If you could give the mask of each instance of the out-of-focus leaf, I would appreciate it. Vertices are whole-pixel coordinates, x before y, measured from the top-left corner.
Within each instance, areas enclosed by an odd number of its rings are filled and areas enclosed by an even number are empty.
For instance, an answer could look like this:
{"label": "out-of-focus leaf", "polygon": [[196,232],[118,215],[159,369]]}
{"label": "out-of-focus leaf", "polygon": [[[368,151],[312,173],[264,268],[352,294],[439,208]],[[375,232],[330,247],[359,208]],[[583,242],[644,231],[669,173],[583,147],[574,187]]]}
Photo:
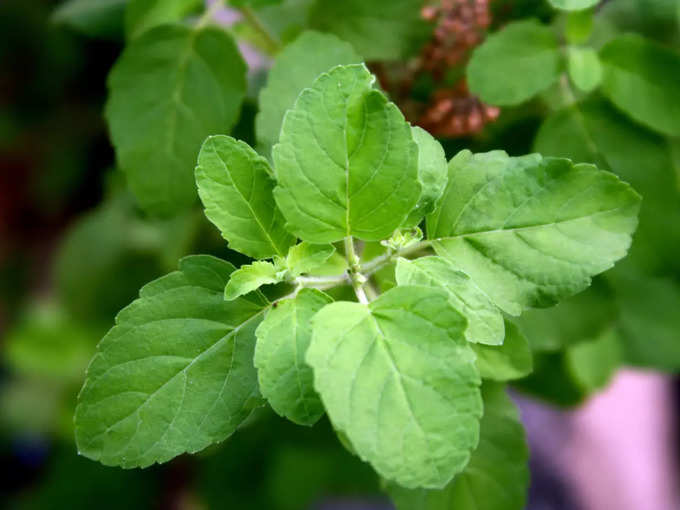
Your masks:
{"label": "out-of-focus leaf", "polygon": [[568,348],[566,352],[566,362],[576,382],[583,387],[585,391],[590,392],[603,388],[607,385],[621,364],[622,360],[622,347],[618,333],[614,328],[610,328],[597,337],[590,341],[582,342]]}
{"label": "out-of-focus leaf", "polygon": [[557,39],[550,28],[532,20],[510,23],[501,30],[488,37],[486,41],[475,50],[468,65],[467,74],[470,90],[487,103],[498,105],[513,105],[521,103],[548,88],[558,79],[560,70],[560,53]]}
{"label": "out-of-focus leaf", "polygon": [[570,79],[578,89],[584,92],[589,92],[595,89],[600,83],[602,76],[602,70],[597,53],[592,48],[587,48],[571,47],[568,52],[568,71]]}
{"label": "out-of-focus leaf", "polygon": [[549,0],[550,4],[557,9],[571,11],[575,11],[587,9],[596,5],[600,0]]}
{"label": "out-of-focus leaf", "polygon": [[473,344],[472,347],[476,355],[476,363],[482,378],[497,381],[508,381],[524,377],[531,373],[533,366],[532,354],[528,341],[515,324],[506,321],[505,328],[505,337],[502,345],[491,345]]}
{"label": "out-of-focus leaf", "polygon": [[188,15],[199,10],[205,3],[201,0],[130,0],[125,13],[125,28],[127,39],[134,39],[146,31],[158,25],[179,21]]}
{"label": "out-of-focus leaf", "polygon": [[428,37],[431,27],[419,16],[422,5],[421,0],[342,0],[317,0],[311,14],[311,23],[313,27],[323,31],[331,32],[349,43],[367,60],[394,60],[408,57],[418,50]]}
{"label": "out-of-focus leaf", "polygon": [[567,365],[564,351],[555,353],[534,353],[534,370],[531,375],[526,378],[513,382],[513,386],[530,395],[560,407],[571,407],[581,404],[588,394],[581,384],[577,383]]}
{"label": "out-of-focus leaf", "polygon": [[117,39],[123,35],[123,21],[127,0],[66,0],[55,9],[52,16],[52,21],[59,24],[63,24],[92,37],[110,38]]}

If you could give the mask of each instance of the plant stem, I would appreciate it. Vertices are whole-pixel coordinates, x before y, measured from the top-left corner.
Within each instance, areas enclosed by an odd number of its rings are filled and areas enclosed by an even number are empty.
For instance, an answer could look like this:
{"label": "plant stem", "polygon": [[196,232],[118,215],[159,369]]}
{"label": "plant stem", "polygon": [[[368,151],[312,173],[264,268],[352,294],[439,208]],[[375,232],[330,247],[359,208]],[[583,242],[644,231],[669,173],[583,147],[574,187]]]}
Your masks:
{"label": "plant stem", "polygon": [[206,9],[198,20],[196,27],[198,29],[202,28],[209,24],[212,21],[215,14],[219,9],[224,8],[225,4],[225,0],[215,0],[210,7]]}
{"label": "plant stem", "polygon": [[433,240],[426,240],[413,244],[395,252],[389,251],[385,254],[375,258],[360,267],[360,272],[366,276],[370,276],[398,257],[403,256],[407,256],[430,246]]}
{"label": "plant stem", "polygon": [[360,303],[367,304],[369,301],[363,288],[366,279],[361,272],[360,260],[356,253],[352,236],[347,236],[344,240],[345,254],[348,264],[350,277],[354,291]]}
{"label": "plant stem", "polygon": [[245,6],[240,9],[244,19],[262,38],[267,47],[268,54],[274,54],[278,52],[281,47],[281,43],[277,37],[264,25],[255,12],[249,6]]}

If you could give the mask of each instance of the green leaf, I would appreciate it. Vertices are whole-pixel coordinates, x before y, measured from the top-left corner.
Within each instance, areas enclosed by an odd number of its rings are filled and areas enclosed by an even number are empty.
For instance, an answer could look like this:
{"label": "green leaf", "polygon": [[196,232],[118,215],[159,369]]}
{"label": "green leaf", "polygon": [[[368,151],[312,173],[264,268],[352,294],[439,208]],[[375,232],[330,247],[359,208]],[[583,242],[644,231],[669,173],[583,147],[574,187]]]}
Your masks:
{"label": "green leaf", "polygon": [[303,242],[291,247],[286,258],[286,265],[293,278],[311,272],[325,264],[335,252],[335,247],[329,244],[321,245],[308,243],[303,241]]}
{"label": "green leaf", "polygon": [[337,66],[320,76],[311,87],[303,91],[292,110],[286,114],[281,132],[281,137],[273,152],[278,183],[274,193],[277,202],[287,220],[288,229],[302,239],[314,243],[334,242],[351,235],[364,240],[380,240],[388,237],[405,219],[420,197],[417,169],[418,148],[412,137],[410,127],[397,107],[388,101],[383,94],[372,88],[375,79],[363,65]]}
{"label": "green leaf", "polygon": [[369,2],[361,0],[317,0],[312,10],[310,19],[313,27],[325,32],[331,32],[351,44],[367,60],[395,60],[408,57],[418,50],[427,39],[433,29],[419,15],[423,3],[419,0],[373,0]]}
{"label": "green leaf", "polygon": [[617,369],[621,366],[622,358],[622,349],[618,334],[614,329],[608,329],[602,335],[590,341],[579,343],[569,348],[566,353],[566,362],[576,382],[582,386],[585,391],[592,392],[605,387],[614,375]]}
{"label": "green leaf", "polygon": [[479,446],[472,454],[468,467],[442,490],[408,490],[393,484],[388,486],[388,491],[398,510],[521,510],[525,507],[529,482],[528,456],[529,452],[523,427],[516,407],[507,394],[503,385],[490,383],[485,383],[482,388],[484,403],[484,415],[481,420]]}
{"label": "green leaf", "polygon": [[536,21],[530,20],[510,23],[504,28],[488,37],[486,41],[475,50],[468,65],[467,74],[470,90],[485,102],[496,105],[513,105],[521,103],[548,88],[557,81],[560,71],[560,55],[558,43],[555,36],[550,28]]}
{"label": "green leaf", "polygon": [[229,0],[229,4],[235,7],[245,7],[258,8],[266,6],[274,5],[282,3],[283,0]]}
{"label": "green leaf", "polygon": [[115,325],[99,344],[97,352],[90,365],[85,383],[80,393],[75,419],[77,444],[81,454],[105,464],[126,467],[143,467],[166,461],[184,452],[196,452],[229,436],[261,401],[257,384],[257,374],[252,362],[255,344],[255,330],[263,315],[263,306],[244,298],[229,302],[223,301],[223,289],[234,269],[231,264],[208,256],[192,256],[181,260],[179,269],[143,287],[139,298],[118,314]]}
{"label": "green leaf", "polygon": [[380,475],[407,487],[441,488],[468,463],[470,452],[478,442],[478,422],[482,409],[479,387],[479,375],[474,364],[474,356],[464,337],[465,319],[450,306],[446,293],[431,288],[405,286],[389,290],[367,306],[358,303],[338,302],[326,306],[314,317],[312,340],[306,359],[314,370],[314,385],[335,428],[344,432],[359,456],[372,464]]}
{"label": "green leaf", "polygon": [[590,92],[596,88],[600,83],[602,76],[602,68],[597,53],[591,48],[570,47],[568,53],[568,71],[570,79],[578,89],[584,92]]}
{"label": "green leaf", "polygon": [[271,310],[256,331],[257,341],[254,360],[257,368],[261,392],[277,413],[300,425],[312,425],[324,414],[324,408],[313,386],[313,371],[305,362],[305,355],[310,344],[312,332],[311,319],[321,309],[333,300],[325,294],[315,289],[302,289],[295,298],[278,302],[276,307]]}
{"label": "green leaf", "polygon": [[633,186],[644,197],[640,212],[640,223],[627,261],[634,261],[636,265],[651,273],[671,273],[680,271],[680,231],[677,227],[680,222],[680,195],[672,169],[667,142],[660,136],[633,122],[604,100],[591,100],[554,114],[547,119],[541,127],[535,141],[535,149],[545,155],[567,157],[577,161],[590,162],[614,172]]}
{"label": "green leaf", "polygon": [[312,85],[317,76],[337,65],[359,63],[361,59],[349,44],[330,34],[323,34],[311,31],[305,31],[295,41],[289,44],[278,54],[268,75],[266,86],[262,88],[259,98],[259,112],[255,120],[257,139],[268,155],[272,146],[278,141],[284,116],[287,110],[293,107],[296,99],[303,89]]}
{"label": "green leaf", "polygon": [[399,285],[417,285],[440,288],[446,290],[454,307],[467,318],[468,324],[465,334],[466,339],[471,342],[495,345],[503,343],[505,333],[503,316],[500,311],[483,291],[464,273],[456,269],[450,262],[443,258],[434,256],[429,256],[410,261],[402,258],[398,259],[396,267],[396,280]]}
{"label": "green leaf", "polygon": [[413,138],[418,145],[418,177],[422,190],[419,200],[407,219],[404,227],[415,226],[428,214],[432,212],[446,185],[448,177],[448,171],[447,162],[443,148],[439,142],[426,131],[415,125],[412,129]]}
{"label": "green leaf", "polygon": [[534,360],[534,371],[527,377],[513,382],[513,386],[532,396],[554,405],[567,408],[582,404],[588,393],[580,383],[576,381],[566,361],[566,354],[563,350],[559,352],[551,352],[535,353]]}
{"label": "green leaf", "polygon": [[640,198],[631,187],[617,179],[614,175],[587,164],[574,164],[565,159],[543,158],[538,154],[514,159],[499,151],[474,155],[466,150],[458,154],[449,164],[449,183],[437,211],[428,217],[428,237],[434,240],[435,251],[461,269],[503,310],[515,316],[528,307],[546,307],[583,290],[590,284],[591,277],[608,269],[627,252],[636,225]]}
{"label": "green leaf", "polygon": [[507,381],[521,378],[531,373],[533,366],[532,354],[528,341],[515,324],[506,321],[505,328],[505,339],[502,345],[498,346],[476,344],[472,346],[477,356],[476,363],[482,378],[497,381]]}
{"label": "green leaf", "polygon": [[126,172],[129,185],[143,208],[150,213],[168,215],[194,204],[196,194],[193,179],[193,169],[201,143],[209,135],[228,131],[237,119],[246,86],[246,67],[231,36],[221,29],[209,27],[195,28],[179,25],[163,25],[146,32],[127,47],[111,72],[108,83],[110,91],[106,114],[119,165]]}
{"label": "green leaf", "polygon": [[52,22],[66,25],[91,37],[97,37],[117,39],[122,35],[123,19],[126,6],[128,0],[65,0],[54,11],[51,18]]}
{"label": "green leaf", "polygon": [[549,2],[554,8],[562,10],[571,11],[577,11],[587,9],[592,7],[598,4],[600,0],[549,0]]}
{"label": "green leaf", "polygon": [[128,39],[134,39],[146,31],[158,25],[180,21],[190,14],[199,11],[203,4],[203,0],[130,0],[125,13],[125,31]]}
{"label": "green leaf", "polygon": [[567,14],[564,30],[564,34],[566,39],[569,44],[583,44],[588,41],[593,31],[593,10],[583,10],[581,11],[573,11]]}
{"label": "green leaf", "polygon": [[218,227],[231,248],[254,258],[266,258],[276,255],[285,256],[289,247],[295,243],[295,238],[285,230],[283,217],[275,204],[272,192],[275,182],[271,175],[271,169],[268,162],[245,143],[224,135],[210,136],[201,148],[196,169],[196,180],[199,195],[205,207],[205,213],[209,220]]}
{"label": "green leaf", "polygon": [[249,265],[243,265],[237,270],[233,272],[224,290],[224,296],[225,300],[230,301],[256,290],[263,285],[277,283],[282,280],[278,275],[279,270],[274,264],[264,261],[256,261]]}
{"label": "green leaf", "polygon": [[637,121],[666,135],[675,136],[680,135],[680,66],[680,54],[635,34],[628,34],[620,36],[607,44],[599,53],[603,68],[602,91],[614,104]]}

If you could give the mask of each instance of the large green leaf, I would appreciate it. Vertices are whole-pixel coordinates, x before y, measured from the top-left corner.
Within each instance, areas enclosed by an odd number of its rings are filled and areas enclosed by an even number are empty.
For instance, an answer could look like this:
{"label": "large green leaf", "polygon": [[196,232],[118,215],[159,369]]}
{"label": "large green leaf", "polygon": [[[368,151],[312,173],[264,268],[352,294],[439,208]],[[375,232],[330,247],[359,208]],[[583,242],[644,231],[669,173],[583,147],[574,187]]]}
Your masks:
{"label": "large green leaf", "polygon": [[434,210],[437,200],[441,197],[448,178],[448,170],[446,158],[443,147],[435,138],[422,128],[414,126],[412,130],[413,137],[418,145],[418,176],[422,189],[421,195],[415,207],[411,212],[404,226],[417,226],[423,218]]}
{"label": "large green leaf", "polygon": [[409,56],[420,48],[427,38],[432,28],[422,20],[420,13],[422,6],[421,0],[374,0],[370,1],[358,0],[317,0],[311,14],[311,25],[325,32],[331,32],[352,44],[366,60],[395,60]]}
{"label": "large green leaf", "polygon": [[535,149],[544,155],[566,157],[576,161],[590,162],[612,171],[631,184],[644,197],[640,212],[640,223],[628,260],[634,260],[636,265],[650,272],[673,274],[680,270],[680,231],[677,227],[680,222],[680,194],[672,168],[672,163],[666,141],[660,136],[634,123],[604,100],[590,100],[554,114],[542,124],[535,141]]}
{"label": "large green leaf", "polygon": [[530,20],[510,23],[500,31],[488,37],[486,41],[475,50],[468,65],[467,74],[470,90],[487,103],[499,105],[514,105],[525,101],[549,87],[558,79],[560,71],[560,52],[557,39],[550,28],[535,21]]}
{"label": "large green leaf", "polygon": [[277,413],[299,424],[312,425],[323,415],[324,408],[313,386],[313,372],[305,361],[305,355],[311,340],[312,331],[311,320],[314,314],[333,300],[322,292],[314,289],[302,289],[295,298],[281,301],[268,314],[256,331],[257,341],[255,352],[255,365],[258,370],[258,378],[262,395],[266,398]]}
{"label": "large green leaf", "polygon": [[396,267],[396,280],[399,285],[419,285],[439,288],[446,290],[455,308],[466,317],[468,324],[465,334],[468,341],[494,345],[502,344],[505,333],[503,317],[500,311],[483,291],[464,273],[456,269],[449,261],[440,257],[424,257],[411,261],[402,258],[398,259]]}
{"label": "large green leaf", "polygon": [[245,143],[224,135],[210,136],[201,148],[196,169],[196,180],[199,195],[205,207],[205,214],[220,230],[224,238],[228,240],[231,248],[254,258],[267,258],[274,255],[285,256],[289,247],[294,244],[295,238],[285,230],[283,217],[275,204],[272,192],[275,182],[271,175],[271,170],[268,162]]}
{"label": "large green leaf", "polygon": [[585,289],[590,283],[591,277],[608,269],[627,252],[636,225],[640,198],[631,187],[617,179],[614,175],[587,164],[573,164],[567,159],[543,158],[539,155],[511,158],[499,151],[474,155],[466,150],[458,154],[449,164],[449,183],[437,211],[428,217],[428,237],[434,241],[435,250],[468,275],[503,310],[516,316],[527,307],[545,307]]}
{"label": "large green leaf", "polygon": [[662,133],[672,136],[680,136],[680,65],[680,53],[662,46],[635,34],[627,34],[619,37],[608,43],[600,52],[603,69],[602,91],[617,106],[636,120]]}
{"label": "large green leaf", "polygon": [[52,21],[59,24],[64,24],[89,36],[118,39],[122,35],[123,19],[125,10],[128,0],[66,0],[55,9],[52,15]]}
{"label": "large green leaf", "polygon": [[531,373],[533,366],[532,354],[528,341],[515,324],[508,322],[505,325],[505,338],[502,345],[488,345],[476,344],[472,346],[477,358],[476,363],[482,378],[497,381],[507,381],[521,378]]}
{"label": "large green leaf", "polygon": [[88,370],[86,381],[81,391],[75,418],[77,445],[82,454],[105,464],[126,467],[141,467],[168,460],[184,452],[196,452],[229,436],[260,402],[256,372],[252,360],[255,344],[255,330],[263,316],[264,306],[256,301],[243,298],[229,302],[223,301],[223,290],[233,269],[232,264],[207,256],[191,256],[180,261],[180,269],[143,287],[139,298],[118,314],[115,325],[102,340]]}
{"label": "large green leaf", "polygon": [[303,240],[319,243],[334,242],[351,235],[364,240],[386,239],[404,220],[421,195],[418,180],[418,146],[413,140],[410,127],[397,107],[388,101],[383,94],[373,88],[374,78],[363,65],[337,66],[319,77],[310,88],[304,90],[293,108],[285,116],[280,139],[273,152],[278,185],[274,192],[276,200],[287,221],[287,227]]}
{"label": "large green leaf", "polygon": [[125,29],[127,37],[130,39],[136,38],[144,32],[149,29],[162,24],[175,22],[181,20],[189,14],[198,10],[205,3],[201,0],[130,0],[125,13]]}
{"label": "large green leaf", "polygon": [[313,318],[313,335],[306,359],[314,370],[314,385],[334,426],[346,435],[359,456],[373,465],[380,475],[407,487],[441,488],[468,463],[470,452],[477,444],[481,412],[480,383],[472,352],[464,337],[465,319],[451,307],[445,292],[425,287],[405,286],[391,289],[367,306],[358,303],[338,302],[326,306]]}
{"label": "large green leaf", "polygon": [[388,491],[398,510],[521,510],[525,507],[529,478],[528,460],[529,454],[524,431],[516,407],[506,393],[503,384],[485,383],[482,389],[484,404],[484,415],[481,420],[479,446],[472,454],[468,467],[442,490],[408,490],[393,484],[388,486]]}
{"label": "large green leaf", "polygon": [[210,27],[201,28],[178,25],[163,25],[146,32],[128,46],[114,67],[109,77],[110,96],[105,110],[119,166],[126,172],[129,184],[143,208],[149,212],[167,215],[189,206],[195,201],[196,193],[193,181],[193,168],[201,144],[207,136],[228,131],[237,119],[246,86],[246,67],[231,36],[221,29]]}
{"label": "large green leaf", "polygon": [[268,75],[266,86],[260,91],[259,102],[259,112],[255,120],[257,137],[259,143],[267,154],[278,140],[284,116],[287,110],[293,107],[296,99],[304,88],[311,86],[317,76],[337,65],[345,64],[360,63],[362,59],[355,52],[350,45],[331,34],[323,34],[311,31],[303,32],[294,42],[289,44],[278,54]]}

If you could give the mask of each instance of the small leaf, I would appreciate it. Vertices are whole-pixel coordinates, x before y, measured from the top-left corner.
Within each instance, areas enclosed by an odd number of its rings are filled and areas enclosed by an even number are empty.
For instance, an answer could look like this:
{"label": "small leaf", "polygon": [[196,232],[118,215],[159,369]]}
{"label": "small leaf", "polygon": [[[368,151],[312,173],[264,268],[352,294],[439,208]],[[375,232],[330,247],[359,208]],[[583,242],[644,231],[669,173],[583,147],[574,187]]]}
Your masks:
{"label": "small leaf", "polygon": [[129,0],[125,15],[125,31],[128,39],[134,39],[146,31],[159,25],[180,21],[190,14],[199,11],[204,4],[202,0]]}
{"label": "small leaf", "polygon": [[440,288],[447,292],[455,308],[467,318],[468,324],[465,334],[467,341],[495,345],[502,344],[505,333],[503,316],[500,311],[483,291],[464,273],[458,270],[448,261],[442,257],[431,256],[409,261],[402,258],[398,259],[396,267],[396,280],[399,285],[417,285]]}
{"label": "small leaf", "polygon": [[249,265],[243,265],[237,270],[233,272],[224,290],[224,296],[225,300],[230,301],[256,290],[263,285],[278,283],[281,279],[277,276],[278,270],[273,263],[263,261],[256,261]]}
{"label": "small leaf", "polygon": [[568,71],[570,79],[578,89],[584,92],[590,92],[596,88],[600,83],[602,76],[602,68],[597,53],[591,48],[586,48],[570,47],[568,53]]}
{"label": "small leaf", "polygon": [[434,210],[437,201],[443,192],[448,178],[448,168],[444,150],[440,143],[427,132],[420,127],[414,126],[412,130],[413,138],[418,145],[418,178],[422,188],[421,195],[415,207],[411,212],[403,227],[417,226],[423,218]]}
{"label": "small leaf", "polygon": [[192,170],[201,144],[207,136],[228,131],[237,119],[246,87],[246,67],[235,43],[227,32],[214,27],[194,28],[182,25],[163,25],[148,31],[128,45],[109,76],[110,95],[106,107],[106,115],[119,166],[125,171],[130,187],[143,208],[148,212],[163,215],[173,214],[192,205],[196,196]]}
{"label": "small leaf", "polygon": [[164,462],[184,452],[196,452],[229,436],[260,402],[256,371],[252,362],[255,344],[255,330],[262,318],[264,307],[244,298],[229,302],[223,300],[223,289],[234,269],[231,264],[208,256],[191,256],[180,261],[180,270],[169,274],[143,287],[139,298],[119,313],[115,325],[102,340],[88,370],[86,381],[80,393],[75,419],[77,444],[81,454],[105,464],[126,467],[145,467],[157,462]]}
{"label": "small leaf", "polygon": [[497,381],[508,381],[521,378],[531,373],[533,366],[532,352],[526,338],[512,322],[505,322],[505,338],[503,344],[498,346],[476,344],[472,346],[477,356],[476,363],[482,378]]}
{"label": "small leaf", "polygon": [[338,302],[326,306],[314,317],[312,339],[306,359],[314,370],[314,385],[335,428],[344,432],[359,456],[372,464],[381,476],[408,487],[441,488],[468,463],[470,452],[478,442],[478,421],[482,411],[479,390],[479,377],[472,352],[464,337],[465,319],[450,306],[446,293],[431,288],[404,286],[389,290],[367,306],[358,303]]}
{"label": "small leaf", "polygon": [[636,227],[640,198],[630,186],[618,180],[614,175],[587,164],[574,164],[567,159],[543,158],[538,155],[511,158],[501,151],[474,155],[468,151],[461,151],[449,164],[449,183],[437,211],[428,217],[428,237],[434,240],[435,251],[465,273],[503,310],[515,316],[528,307],[547,307],[590,286],[591,277],[612,267],[615,262],[626,254]]}
{"label": "small leaf", "polygon": [[255,120],[258,143],[262,145],[264,152],[268,155],[273,145],[278,141],[284,116],[287,110],[293,107],[296,99],[303,89],[312,85],[317,76],[337,65],[344,64],[360,63],[361,59],[349,44],[330,34],[323,34],[312,31],[306,31],[285,47],[277,56],[267,78],[267,85],[260,90],[259,103],[259,112]]}
{"label": "small leaf", "polygon": [[277,413],[300,425],[312,425],[324,414],[324,408],[313,386],[313,371],[305,362],[305,355],[311,340],[312,329],[311,322],[313,315],[333,300],[322,292],[315,289],[302,289],[295,298],[278,302],[276,307],[271,310],[256,331],[257,341],[254,361],[257,369],[261,392]]}
{"label": "small leaf", "polygon": [[528,459],[529,453],[524,431],[516,406],[508,396],[502,384],[485,383],[482,388],[484,403],[484,415],[481,420],[479,446],[472,454],[468,467],[442,490],[408,490],[393,484],[388,485],[388,491],[398,510],[521,510],[525,508],[529,479]]}
{"label": "small leaf", "polygon": [[310,18],[312,26],[324,32],[331,32],[353,45],[365,60],[395,60],[407,57],[419,50],[426,41],[432,30],[419,14],[423,3],[419,0],[372,0],[368,2],[361,0],[317,0],[312,9]]}
{"label": "small leaf", "polygon": [[566,362],[576,382],[581,385],[586,392],[592,392],[605,387],[613,377],[616,371],[622,365],[622,348],[618,334],[614,329],[610,328],[593,340],[579,343],[569,348],[566,353]]}
{"label": "small leaf", "polygon": [[549,0],[549,2],[554,8],[562,10],[571,11],[577,11],[587,9],[592,7],[598,4],[600,0]]}
{"label": "small leaf", "polygon": [[315,243],[336,242],[347,236],[354,236],[363,240],[379,240],[389,237],[396,228],[402,224],[420,196],[417,162],[418,148],[412,137],[410,127],[397,107],[388,101],[382,93],[372,88],[374,79],[364,65],[337,66],[317,79],[312,87],[304,90],[293,108],[286,115],[281,132],[281,137],[273,152],[278,182],[274,195],[287,221],[287,227],[301,239]]}
{"label": "small leaf", "polygon": [[635,34],[628,34],[620,36],[607,44],[599,53],[603,68],[602,91],[614,104],[637,121],[657,131],[670,136],[680,136],[680,93],[680,54],[676,51],[669,49]]}
{"label": "small leaf", "polygon": [[558,79],[560,71],[560,55],[558,41],[550,28],[536,21],[530,20],[510,23],[504,28],[488,37],[486,41],[474,51],[467,69],[467,75],[471,92],[480,96],[483,101],[495,105],[513,105],[521,103],[550,87]]}
{"label": "small leaf", "polygon": [[286,265],[292,276],[295,277],[308,273],[324,265],[335,252],[335,246],[328,244],[321,245],[317,244],[311,244],[303,241],[303,242],[291,247],[286,258]]}
{"label": "small leaf", "polygon": [[284,228],[284,220],[274,201],[272,194],[275,182],[271,175],[271,170],[268,162],[245,143],[228,136],[219,135],[209,137],[201,148],[196,169],[196,181],[200,198],[204,205],[207,218],[218,227],[231,248],[254,258],[266,258],[276,255],[283,257],[296,240]]}
{"label": "small leaf", "polygon": [[110,39],[119,39],[122,35],[123,19],[126,6],[128,0],[67,0],[59,4],[53,13],[51,19],[54,23],[66,25],[90,37],[98,37]]}

